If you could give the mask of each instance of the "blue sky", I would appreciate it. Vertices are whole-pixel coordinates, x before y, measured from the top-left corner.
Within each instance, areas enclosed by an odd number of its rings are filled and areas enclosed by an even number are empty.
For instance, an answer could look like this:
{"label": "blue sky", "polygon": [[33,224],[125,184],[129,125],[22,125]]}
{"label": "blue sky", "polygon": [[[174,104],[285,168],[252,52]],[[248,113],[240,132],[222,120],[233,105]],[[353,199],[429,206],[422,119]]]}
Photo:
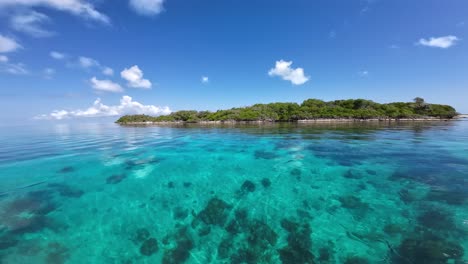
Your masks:
{"label": "blue sky", "polygon": [[468,112],[468,2],[464,0],[430,0],[418,1],[396,0],[241,1],[227,0],[142,0],[100,1],[78,0],[63,1],[43,0],[0,0],[0,119],[63,118],[110,116],[133,112],[155,114],[184,109],[211,110],[278,101],[301,102],[309,97],[329,100],[353,98],[367,98],[378,102],[409,101],[418,95],[429,102],[451,104],[460,112]]}

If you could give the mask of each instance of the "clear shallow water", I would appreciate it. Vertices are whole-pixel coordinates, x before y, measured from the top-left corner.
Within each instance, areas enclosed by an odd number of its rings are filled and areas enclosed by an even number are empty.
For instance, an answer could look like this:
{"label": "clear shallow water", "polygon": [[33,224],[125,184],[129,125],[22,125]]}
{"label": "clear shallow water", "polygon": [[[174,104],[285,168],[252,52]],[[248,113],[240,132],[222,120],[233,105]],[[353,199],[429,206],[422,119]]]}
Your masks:
{"label": "clear shallow water", "polygon": [[11,127],[0,131],[0,263],[406,263],[466,263],[468,259],[468,121],[432,123],[413,123],[387,126],[380,124],[296,125],[285,124],[261,126],[227,127],[122,127],[112,124],[90,125],[55,125],[36,127]]}

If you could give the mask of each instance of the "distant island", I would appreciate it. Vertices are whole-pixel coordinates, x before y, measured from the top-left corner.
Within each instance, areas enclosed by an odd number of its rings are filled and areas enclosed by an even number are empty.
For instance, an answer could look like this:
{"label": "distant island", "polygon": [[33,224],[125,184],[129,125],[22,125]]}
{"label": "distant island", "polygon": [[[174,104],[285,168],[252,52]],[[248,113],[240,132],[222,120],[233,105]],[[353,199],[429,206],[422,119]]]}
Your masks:
{"label": "distant island", "polygon": [[417,97],[411,102],[397,102],[385,104],[376,103],[370,100],[360,99],[337,100],[327,102],[316,99],[307,99],[300,104],[296,103],[280,103],[258,104],[246,107],[234,108],[227,110],[219,110],[214,112],[206,111],[185,110],[174,112],[168,115],[156,116],[156,117],[145,115],[125,115],[118,119],[115,123],[124,124],[161,123],[184,122],[190,123],[219,122],[296,122],[346,120],[350,121],[357,120],[424,120],[451,119],[457,116],[457,113],[453,106],[427,103],[423,98]]}

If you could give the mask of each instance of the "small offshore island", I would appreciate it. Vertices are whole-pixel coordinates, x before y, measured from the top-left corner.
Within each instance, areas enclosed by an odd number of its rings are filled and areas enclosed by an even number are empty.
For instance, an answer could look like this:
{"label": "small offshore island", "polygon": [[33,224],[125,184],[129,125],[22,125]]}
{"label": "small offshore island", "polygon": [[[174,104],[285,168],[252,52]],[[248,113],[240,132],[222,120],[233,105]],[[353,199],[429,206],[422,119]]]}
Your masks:
{"label": "small offshore island", "polygon": [[227,110],[219,110],[215,112],[205,111],[185,110],[174,112],[168,115],[164,115],[155,117],[146,115],[124,115],[115,122],[121,124],[182,123],[212,123],[235,122],[311,122],[322,121],[326,122],[341,121],[394,121],[403,120],[413,121],[446,120],[452,119],[458,115],[456,111],[452,106],[446,105],[426,103],[423,98],[417,97],[411,102],[396,102],[384,104],[377,103],[370,100],[360,99],[337,100],[327,102],[317,99],[306,99],[302,104],[294,103],[280,103],[258,104],[246,107],[234,108]]}

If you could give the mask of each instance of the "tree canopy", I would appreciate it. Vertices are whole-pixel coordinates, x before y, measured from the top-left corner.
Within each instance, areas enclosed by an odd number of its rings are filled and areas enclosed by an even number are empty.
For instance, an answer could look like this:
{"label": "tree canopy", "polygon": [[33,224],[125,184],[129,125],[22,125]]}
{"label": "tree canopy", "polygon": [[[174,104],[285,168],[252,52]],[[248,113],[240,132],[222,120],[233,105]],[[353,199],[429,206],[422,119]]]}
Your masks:
{"label": "tree canopy", "polygon": [[168,115],[154,117],[145,115],[127,115],[120,118],[117,123],[160,122],[175,122],[179,121],[186,122],[213,121],[290,121],[320,119],[335,119],[339,118],[350,119],[372,119],[377,118],[381,119],[392,118],[392,119],[433,117],[438,118],[452,118],[457,115],[456,110],[452,107],[448,105],[430,104],[425,102],[423,98],[417,97],[411,102],[397,102],[385,104],[376,103],[370,100],[360,99],[337,100],[328,102],[316,99],[306,99],[302,104],[294,103],[282,103],[256,104],[248,107],[234,108],[226,110],[219,110],[214,112],[206,111],[185,110],[174,112]]}

